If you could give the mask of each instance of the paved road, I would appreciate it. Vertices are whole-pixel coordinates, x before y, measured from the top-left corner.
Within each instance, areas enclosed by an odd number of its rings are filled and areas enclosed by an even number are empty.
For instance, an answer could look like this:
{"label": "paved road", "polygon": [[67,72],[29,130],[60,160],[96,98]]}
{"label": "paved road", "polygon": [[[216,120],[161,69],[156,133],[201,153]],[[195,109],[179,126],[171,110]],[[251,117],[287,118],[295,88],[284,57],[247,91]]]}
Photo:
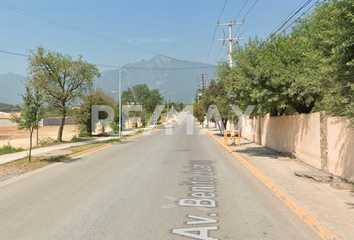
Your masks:
{"label": "paved road", "polygon": [[[65,143],[57,145],[47,147],[43,147],[32,149],[32,154],[33,156],[53,151],[68,148],[75,146],[79,146],[88,144],[101,142],[111,140],[109,139],[114,139],[118,138],[118,134],[117,134],[110,137],[105,137],[99,138],[95,140],[91,140],[80,142]],[[2,155],[0,157],[0,164],[4,164],[13,161],[23,158],[28,156],[29,150],[18,152]],[[122,131],[122,136],[126,136],[131,135],[135,132],[133,131]],[[152,128],[150,127],[145,129],[148,130]]]}
{"label": "paved road", "polygon": [[172,135],[166,135],[164,129],[154,131],[148,136],[142,136],[85,156],[72,163],[62,164],[22,180],[0,188],[0,239],[33,239],[37,240],[64,239],[81,239],[85,240],[98,239],[126,240],[217,239],[248,239],[252,240],[263,239],[319,239],[316,235],[265,187],[229,154],[208,136],[198,134],[200,129],[194,124],[194,135],[186,135],[186,122],[178,126],[174,126]]}

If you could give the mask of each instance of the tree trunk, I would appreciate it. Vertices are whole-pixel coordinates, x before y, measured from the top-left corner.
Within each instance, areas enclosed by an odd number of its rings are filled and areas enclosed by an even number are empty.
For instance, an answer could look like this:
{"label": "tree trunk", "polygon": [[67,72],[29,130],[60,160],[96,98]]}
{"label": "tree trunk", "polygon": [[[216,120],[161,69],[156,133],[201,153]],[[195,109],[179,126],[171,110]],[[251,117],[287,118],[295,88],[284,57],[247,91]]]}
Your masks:
{"label": "tree trunk", "polygon": [[31,162],[31,157],[32,143],[33,129],[30,129],[30,141],[29,156],[29,162]]}
{"label": "tree trunk", "polygon": [[57,141],[62,142],[62,136],[65,123],[66,114],[66,110],[65,107],[63,111],[62,109],[62,113],[60,125],[57,138]]}
{"label": "tree trunk", "polygon": [[222,123],[224,127],[225,130],[227,127],[228,118],[222,118]]}
{"label": "tree trunk", "polygon": [[299,104],[295,103],[293,103],[293,106],[298,113],[301,114],[306,114],[311,113],[311,112],[315,105],[315,101],[312,101],[308,107],[306,104],[306,103]]}

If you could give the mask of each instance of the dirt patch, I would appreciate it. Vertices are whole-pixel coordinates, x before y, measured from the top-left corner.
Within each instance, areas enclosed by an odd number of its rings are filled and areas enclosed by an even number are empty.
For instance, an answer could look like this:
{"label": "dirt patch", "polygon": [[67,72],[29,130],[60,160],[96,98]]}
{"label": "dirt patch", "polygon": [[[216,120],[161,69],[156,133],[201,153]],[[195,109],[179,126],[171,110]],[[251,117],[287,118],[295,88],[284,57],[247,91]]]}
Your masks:
{"label": "dirt patch", "polygon": [[73,151],[65,150],[56,150],[54,151],[48,152],[34,155],[32,156],[41,157],[50,157],[64,155],[68,155],[73,153]]}
{"label": "dirt patch", "polygon": [[0,182],[3,181],[7,180],[15,176],[17,176],[25,173],[29,171],[28,169],[24,168],[15,168],[5,171],[0,169]]}
{"label": "dirt patch", "polygon": [[[21,148],[28,149],[29,147],[29,133],[24,130],[18,130],[16,126],[0,126],[0,147],[8,143],[8,140],[12,146],[17,148]],[[39,129],[39,142],[43,139],[56,139],[59,127],[60,126],[44,126]],[[63,141],[70,141],[74,135],[78,135],[77,126],[75,125],[65,125],[63,133]],[[36,147],[36,134],[34,131],[33,142],[33,146]]]}

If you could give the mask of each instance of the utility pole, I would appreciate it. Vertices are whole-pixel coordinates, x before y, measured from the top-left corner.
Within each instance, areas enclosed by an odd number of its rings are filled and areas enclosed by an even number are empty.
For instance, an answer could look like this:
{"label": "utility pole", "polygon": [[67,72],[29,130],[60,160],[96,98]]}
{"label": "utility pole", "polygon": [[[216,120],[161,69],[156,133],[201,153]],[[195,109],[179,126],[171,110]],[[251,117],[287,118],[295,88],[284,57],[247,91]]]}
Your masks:
{"label": "utility pole", "polygon": [[208,76],[208,74],[203,74],[203,73],[197,76],[201,76],[201,84],[203,91],[204,91],[207,86],[208,83],[207,82],[205,79],[205,76]]}
{"label": "utility pole", "polygon": [[[201,77],[201,81],[197,81],[197,99],[199,104],[199,98],[204,92],[208,85],[208,81],[205,80],[205,77],[209,75],[207,74],[201,73],[203,74],[198,75],[197,80],[200,75]],[[198,90],[202,89],[202,91],[201,92]]]}
{"label": "utility pole", "polygon": [[228,56],[229,54],[229,60],[230,68],[234,67],[233,66],[232,51],[233,53],[233,41],[236,41],[237,44],[240,40],[244,40],[244,38],[233,38],[232,35],[232,26],[235,25],[243,25],[244,23],[244,19],[242,22],[238,22],[234,21],[235,22],[230,21],[227,23],[219,24],[219,22],[217,22],[217,25],[220,26],[229,26],[229,38],[218,39],[219,41],[223,41],[224,42],[228,40],[229,42],[229,51]]}

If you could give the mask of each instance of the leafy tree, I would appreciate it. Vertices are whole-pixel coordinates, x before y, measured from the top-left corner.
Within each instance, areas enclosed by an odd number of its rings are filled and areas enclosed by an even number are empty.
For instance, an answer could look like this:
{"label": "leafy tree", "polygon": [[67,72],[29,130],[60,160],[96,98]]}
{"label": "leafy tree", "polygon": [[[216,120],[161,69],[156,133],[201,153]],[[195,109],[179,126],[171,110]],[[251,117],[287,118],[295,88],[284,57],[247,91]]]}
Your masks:
{"label": "leafy tree", "polygon": [[[112,96],[107,94],[101,89],[97,89],[95,90],[91,90],[88,94],[83,96],[81,104],[76,109],[75,107],[74,116],[77,124],[79,124],[80,136],[84,136],[91,135],[92,129],[91,123],[91,119],[92,105],[105,105],[110,107],[114,109],[116,118],[117,120],[118,114],[118,109],[117,104],[115,100]],[[99,112],[99,119],[103,119],[107,116],[103,116],[104,112]]]}
{"label": "leafy tree", "polygon": [[184,103],[180,102],[176,101],[178,102],[171,102],[169,107],[171,110],[172,106],[174,107],[176,111],[180,112],[181,111],[185,108],[186,105]]}
{"label": "leafy tree", "polygon": [[157,105],[162,104],[163,100],[163,99],[160,93],[157,89],[150,90],[147,84],[137,84],[130,88],[129,88],[122,93],[122,104],[133,105],[142,105],[143,110],[139,113],[131,113],[133,117],[134,116],[138,116],[140,117],[143,124],[144,126],[146,123],[146,119],[147,115],[148,117],[152,115]]}
{"label": "leafy tree", "polygon": [[61,120],[57,138],[58,141],[62,141],[62,135],[69,105],[89,91],[93,87],[93,78],[101,76],[96,66],[85,61],[83,61],[82,56],[79,56],[77,60],[74,60],[72,56],[62,54],[57,52],[47,51],[41,46],[30,52],[30,56],[28,57],[29,65],[28,71],[29,84],[35,88],[40,89],[41,93],[45,96],[45,100],[52,106],[60,111],[61,115]]}
{"label": "leafy tree", "polygon": [[128,87],[128,89],[122,92],[122,98],[121,96],[122,102],[123,105],[128,105],[135,102],[135,98],[134,94],[132,90],[132,88]]}
{"label": "leafy tree", "polygon": [[317,101],[321,101],[323,89],[319,85],[320,82],[317,73],[318,66],[314,60],[307,57],[306,53],[308,49],[300,40],[300,36],[290,35],[281,35],[276,37],[270,42],[266,43],[255,39],[251,39],[245,45],[237,48],[234,56],[236,64],[235,68],[231,69],[224,64],[219,64],[218,71],[219,77],[225,84],[227,89],[232,95],[231,103],[239,105],[243,110],[249,105],[258,105],[257,114],[269,113],[273,116],[287,114],[295,112],[302,113],[310,113],[314,107]]}
{"label": "leafy tree", "polygon": [[321,56],[321,62],[320,66],[321,72],[322,84],[326,90],[324,94],[323,108],[332,112],[339,116],[351,119],[354,127],[354,40],[353,36],[354,28],[354,0],[333,0],[322,2],[311,15],[309,15],[303,24],[301,30],[308,32],[308,36],[313,39],[315,45],[319,55]]}
{"label": "leafy tree", "polygon": [[43,100],[41,95],[38,90],[34,92],[30,88],[29,86],[26,86],[26,93],[22,97],[24,102],[23,107],[21,110],[21,115],[19,116],[13,115],[11,120],[17,124],[19,130],[24,129],[28,131],[30,135],[29,163],[31,161],[32,141],[33,131],[39,128],[39,123],[44,115],[44,111]]}
{"label": "leafy tree", "polygon": [[203,109],[203,107],[200,103],[194,102],[193,105],[193,114],[196,119],[197,119],[200,124],[202,124],[204,120],[205,113]]}
{"label": "leafy tree", "polygon": [[155,89],[154,89],[150,91],[149,96],[146,100],[145,105],[146,111],[149,113],[153,113],[157,105],[162,104],[163,102],[163,98],[160,93],[159,90]]}
{"label": "leafy tree", "polygon": [[229,113],[230,107],[228,94],[226,90],[223,82],[219,81],[211,80],[210,84],[205,91],[203,95],[203,100],[202,98],[201,104],[203,107],[204,112],[206,113],[211,105],[216,105],[220,114],[223,125],[226,127],[227,122],[229,119]]}
{"label": "leafy tree", "polygon": [[234,52],[235,68],[230,69],[224,61],[218,64],[218,76],[232,96],[230,100],[233,104],[237,104],[244,108],[248,105],[258,105],[257,114],[271,113],[271,115],[278,115],[298,113],[309,113],[315,110],[328,110],[339,116],[351,119],[354,127],[354,40],[353,36],[354,28],[354,0],[326,0],[317,4],[314,11],[310,12],[297,22],[290,33],[285,33],[272,37],[270,41],[261,41],[256,38],[250,40],[243,46],[238,46]]}

